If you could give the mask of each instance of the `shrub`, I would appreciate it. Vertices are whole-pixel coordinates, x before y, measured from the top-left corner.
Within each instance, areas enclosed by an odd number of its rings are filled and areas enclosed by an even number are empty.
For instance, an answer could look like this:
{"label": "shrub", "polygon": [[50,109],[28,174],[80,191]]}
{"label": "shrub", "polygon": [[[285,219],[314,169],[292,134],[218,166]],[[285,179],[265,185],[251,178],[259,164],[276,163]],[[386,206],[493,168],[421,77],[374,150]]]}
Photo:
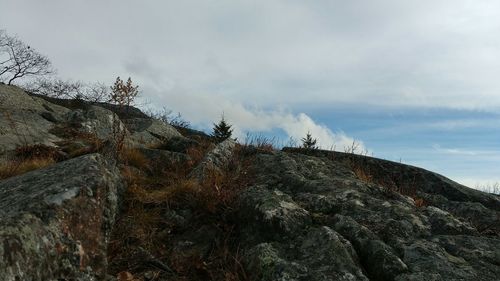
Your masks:
{"label": "shrub", "polygon": [[184,119],[180,112],[175,113],[175,112],[171,110],[164,107],[160,111],[156,111],[151,109],[147,110],[146,114],[151,118],[155,119],[178,128],[184,129],[188,129],[191,125],[190,122]]}

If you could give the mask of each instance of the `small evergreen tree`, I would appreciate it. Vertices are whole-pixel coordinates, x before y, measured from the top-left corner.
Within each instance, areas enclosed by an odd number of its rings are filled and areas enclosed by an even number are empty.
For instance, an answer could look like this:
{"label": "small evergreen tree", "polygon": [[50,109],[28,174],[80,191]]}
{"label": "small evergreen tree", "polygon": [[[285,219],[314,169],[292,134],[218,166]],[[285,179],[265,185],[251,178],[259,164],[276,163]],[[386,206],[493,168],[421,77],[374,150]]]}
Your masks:
{"label": "small evergreen tree", "polygon": [[302,141],[302,147],[308,149],[315,149],[316,147],[317,139],[313,139],[311,134],[309,131],[306,135],[306,137],[301,139]]}
{"label": "small evergreen tree", "polygon": [[212,136],[214,137],[217,142],[221,142],[231,137],[233,129],[231,129],[232,125],[229,125],[225,120],[224,115],[222,115],[222,117],[218,124],[214,124],[213,132]]}

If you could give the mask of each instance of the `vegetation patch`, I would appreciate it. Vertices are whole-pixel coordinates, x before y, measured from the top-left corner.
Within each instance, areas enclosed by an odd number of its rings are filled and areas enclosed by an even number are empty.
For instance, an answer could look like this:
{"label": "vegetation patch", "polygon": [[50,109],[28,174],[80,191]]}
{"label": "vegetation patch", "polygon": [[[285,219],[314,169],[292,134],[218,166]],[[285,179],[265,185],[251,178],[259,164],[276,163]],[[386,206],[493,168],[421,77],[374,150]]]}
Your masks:
{"label": "vegetation patch", "polygon": [[253,158],[245,156],[241,147],[237,148],[228,165],[219,169],[210,169],[202,180],[190,177],[190,173],[202,160],[206,154],[214,145],[209,142],[202,142],[186,150],[190,160],[183,163],[174,163],[161,169],[155,169],[153,176],[141,165],[124,165],[122,171],[129,185],[125,198],[125,204],[123,214],[116,224],[109,250],[109,258],[113,275],[122,274],[141,280],[142,276],[152,276],[152,280],[200,280],[248,280],[247,276],[241,264],[241,258],[237,239],[239,229],[233,215],[238,206],[238,196],[251,182],[251,165]]}
{"label": "vegetation patch", "polygon": [[49,166],[57,162],[51,158],[33,158],[31,159],[19,160],[17,159],[13,160],[9,160],[3,163],[0,163],[0,180],[23,174],[27,172]]}

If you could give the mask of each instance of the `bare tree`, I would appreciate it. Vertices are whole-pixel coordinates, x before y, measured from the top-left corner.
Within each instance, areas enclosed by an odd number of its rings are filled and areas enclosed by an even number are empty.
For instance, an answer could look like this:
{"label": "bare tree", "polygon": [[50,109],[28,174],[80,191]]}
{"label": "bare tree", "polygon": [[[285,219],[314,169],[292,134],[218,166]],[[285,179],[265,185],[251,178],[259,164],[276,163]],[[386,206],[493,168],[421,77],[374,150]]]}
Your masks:
{"label": "bare tree", "polygon": [[135,99],[139,93],[138,86],[134,86],[130,77],[128,79],[126,83],[117,76],[115,83],[111,88],[110,101],[116,104],[121,106],[125,106],[127,111],[130,106],[133,105]]}
{"label": "bare tree", "polygon": [[8,36],[4,30],[0,30],[0,81],[5,81],[10,85],[14,80],[25,77],[34,76],[41,76],[53,73],[53,71],[51,63],[47,57],[39,53],[16,37],[16,36]]}
{"label": "bare tree", "polygon": [[94,83],[86,84],[83,96],[83,99],[87,101],[94,102],[106,102],[109,95],[109,87],[106,85],[100,82],[96,82]]}

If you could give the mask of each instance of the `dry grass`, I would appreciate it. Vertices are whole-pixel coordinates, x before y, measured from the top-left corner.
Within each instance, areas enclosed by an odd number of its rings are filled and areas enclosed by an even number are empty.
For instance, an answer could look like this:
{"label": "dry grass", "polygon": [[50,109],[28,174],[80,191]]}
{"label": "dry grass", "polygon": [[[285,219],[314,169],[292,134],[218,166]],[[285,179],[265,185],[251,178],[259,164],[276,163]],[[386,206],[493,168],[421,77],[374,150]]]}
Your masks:
{"label": "dry grass", "polygon": [[414,198],[415,205],[417,208],[421,208],[427,206],[427,203],[423,200],[425,199],[414,197],[413,200]]}
{"label": "dry grass", "polygon": [[359,179],[367,183],[375,184],[384,187],[387,191],[392,192],[396,192],[402,195],[407,196],[413,199],[417,208],[425,207],[427,204],[424,199],[417,196],[417,190],[418,184],[416,178],[406,179],[408,178],[403,179],[401,175],[397,177],[389,175],[380,175],[376,172],[371,170],[369,166],[361,161],[357,161],[352,158],[347,163],[348,165]]}
{"label": "dry grass", "polygon": [[[236,222],[231,221],[232,213],[236,209],[237,199],[242,190],[248,186],[252,177],[248,170],[252,159],[243,159],[239,153],[235,154],[230,165],[221,169],[207,170],[203,180],[188,178],[189,173],[204,157],[207,151],[213,147],[212,143],[206,142],[187,150],[191,160],[184,163],[174,164],[145,177],[139,170],[126,167],[121,171],[129,184],[126,199],[124,213],[117,223],[110,246],[109,257],[112,262],[112,271],[116,273],[126,271],[138,276],[146,269],[143,261],[134,255],[134,248],[143,247],[161,262],[173,269],[174,273],[156,270],[158,277],[167,280],[226,280],[231,281],[248,280],[241,264],[241,259],[238,248]],[[173,247],[180,236],[194,233],[203,227],[218,229],[216,241],[208,256],[202,257],[194,253],[176,252]],[[186,217],[187,223],[179,226],[177,221],[165,218],[165,211],[177,213],[189,210],[190,216]]]}
{"label": "dry grass", "polygon": [[0,164],[0,180],[19,175],[23,174],[27,172],[49,166],[55,163],[55,160],[51,158],[33,158],[35,159],[15,160],[10,160],[5,163]]}
{"label": "dry grass", "polygon": [[[68,154],[69,158],[72,158],[87,154],[96,152],[100,150],[103,146],[103,141],[99,139],[95,133],[91,133],[85,132],[80,130],[79,126],[74,124],[64,124],[53,127],[49,132],[65,140],[56,143],[60,146],[64,148],[63,150]],[[86,146],[77,145],[78,143],[82,143]]]}
{"label": "dry grass", "polygon": [[44,145],[45,144],[34,144],[32,145],[28,145],[17,147],[15,150],[15,157],[21,160],[38,159],[45,159],[62,160],[62,156],[56,147]]}
{"label": "dry grass", "polygon": [[187,149],[186,153],[192,161],[188,164],[192,167],[196,166],[197,164],[201,162],[207,153],[209,151],[215,147],[215,145],[207,140],[202,140],[204,141],[200,141],[199,145],[190,147]]}
{"label": "dry grass", "polygon": [[273,137],[267,137],[263,135],[259,134],[260,135],[254,135],[247,133],[245,140],[244,146],[247,147],[254,147],[258,150],[268,152],[275,151],[277,146],[279,142],[277,138]]}
{"label": "dry grass", "polygon": [[150,164],[148,159],[137,149],[131,148],[123,148],[120,153],[120,157],[121,161],[127,165],[135,167],[143,170],[149,168]]}
{"label": "dry grass", "polygon": [[53,164],[63,159],[63,158],[57,148],[41,144],[36,144],[17,147],[14,153],[14,157],[10,159],[6,159],[3,163],[0,163],[0,179],[4,179],[23,174],[27,172],[45,167]]}
{"label": "dry grass", "polygon": [[49,130],[50,133],[64,139],[69,139],[73,140],[77,139],[80,140],[84,140],[95,141],[97,137],[96,138],[96,134],[83,131],[81,129],[79,124],[62,124],[56,126]]}
{"label": "dry grass", "polygon": [[373,176],[365,169],[359,166],[353,166],[352,169],[356,176],[361,180],[368,183],[374,183]]}

